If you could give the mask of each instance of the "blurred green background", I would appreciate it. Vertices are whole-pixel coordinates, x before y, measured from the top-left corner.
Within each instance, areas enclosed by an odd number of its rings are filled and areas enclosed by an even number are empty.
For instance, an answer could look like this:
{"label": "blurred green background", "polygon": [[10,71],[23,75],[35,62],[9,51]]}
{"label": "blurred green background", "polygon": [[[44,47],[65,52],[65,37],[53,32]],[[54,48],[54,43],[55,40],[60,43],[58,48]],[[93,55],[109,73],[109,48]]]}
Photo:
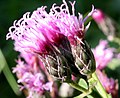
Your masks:
{"label": "blurred green background", "polygon": [[[49,9],[52,5],[53,3],[57,3],[58,5],[62,3],[62,0],[0,0],[0,47],[3,53],[11,71],[12,71],[12,67],[13,67],[16,65],[15,60],[17,57],[18,53],[14,51],[13,43],[14,42],[10,40],[6,41],[6,35],[10,26],[13,24],[14,20],[16,20],[20,19],[25,12],[31,12],[37,9],[38,7],[46,5],[48,7],[47,9],[49,12]],[[114,19],[119,25],[120,23],[120,0],[76,0],[76,6],[75,4],[76,12],[76,16],[78,12],[85,14],[87,12],[91,10],[91,6],[92,4],[96,7],[94,8],[99,8],[103,10],[103,11]],[[86,38],[88,42],[91,46],[91,47],[95,47],[98,43],[100,38],[106,38],[98,28],[95,22],[93,20],[92,23],[86,35]],[[23,94],[19,95],[20,96],[15,95],[7,81],[2,71],[0,74],[0,98],[7,98],[11,97],[12,98],[25,98]],[[69,1],[74,1],[72,0],[71,0]],[[67,1],[69,0],[65,0]],[[114,77],[114,74],[113,75]]]}

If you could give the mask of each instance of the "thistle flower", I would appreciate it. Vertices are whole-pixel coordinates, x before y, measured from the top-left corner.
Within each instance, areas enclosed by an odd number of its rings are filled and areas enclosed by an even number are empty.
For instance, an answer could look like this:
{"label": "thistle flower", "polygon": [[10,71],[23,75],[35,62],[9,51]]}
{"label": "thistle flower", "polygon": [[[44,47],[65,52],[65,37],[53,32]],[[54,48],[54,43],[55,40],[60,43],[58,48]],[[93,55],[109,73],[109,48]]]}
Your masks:
{"label": "thistle flower", "polygon": [[96,72],[100,81],[107,92],[111,94],[112,96],[112,98],[118,98],[118,81],[113,79],[114,78],[108,78],[106,74],[102,72],[98,69],[97,68]]}
{"label": "thistle flower", "polygon": [[[39,8],[30,15],[29,11],[22,16],[24,17],[19,20],[14,22],[13,27],[12,25],[9,29],[9,33],[8,33],[6,38],[8,39],[10,38],[13,40],[15,40],[15,50],[21,52],[28,52],[33,54],[37,54],[36,53],[40,55],[40,59],[42,59],[47,67],[47,69],[52,68],[58,70],[59,70],[59,68],[63,70],[72,68],[71,69],[75,74],[80,72],[78,70],[74,65],[74,59],[72,55],[71,46],[73,40],[79,39],[79,40],[83,38],[84,35],[90,24],[90,22],[86,28],[84,27],[84,23],[88,17],[92,15],[95,10],[93,5],[92,10],[83,20],[83,16],[79,13],[79,18],[78,18],[75,16],[74,7],[75,2],[71,3],[70,1],[70,3],[72,7],[72,14],[71,16],[66,2],[63,0],[63,4],[60,6],[56,6],[56,4],[53,4],[52,8],[51,8],[49,13],[46,12],[46,6],[41,6],[43,7]],[[54,63],[52,67],[51,64],[48,64],[48,62],[50,63]],[[56,73],[51,73],[50,70],[48,70],[50,73],[54,75]],[[59,57],[55,54],[58,53],[60,57]],[[60,66],[58,67],[59,63],[58,65],[60,59]],[[62,75],[64,78],[63,72],[62,70]],[[49,62],[48,59],[53,61],[51,61]],[[46,61],[47,62],[48,65],[46,65]],[[64,63],[64,64],[61,63],[65,62]],[[57,61],[57,66],[56,64]],[[66,68],[69,67],[71,68]],[[55,58],[55,62],[54,60]]]}
{"label": "thistle flower", "polygon": [[96,61],[96,65],[97,69],[101,69],[100,70],[104,69],[107,65],[112,59],[114,56],[115,49],[114,48],[110,48],[108,44],[107,40],[100,40],[99,45],[94,49],[93,50],[94,56]]}

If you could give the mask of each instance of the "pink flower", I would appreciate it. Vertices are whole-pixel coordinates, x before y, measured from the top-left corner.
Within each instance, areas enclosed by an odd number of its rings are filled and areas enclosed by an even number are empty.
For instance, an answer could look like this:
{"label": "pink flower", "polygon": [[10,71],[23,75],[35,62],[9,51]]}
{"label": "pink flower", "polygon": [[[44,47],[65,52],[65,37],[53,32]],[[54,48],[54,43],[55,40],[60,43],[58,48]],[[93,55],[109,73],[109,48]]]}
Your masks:
{"label": "pink flower", "polygon": [[107,65],[112,59],[114,55],[114,53],[112,53],[116,50],[114,48],[110,48],[108,45],[108,42],[105,40],[100,40],[99,44],[94,50],[93,48],[93,52],[96,62],[96,66],[97,68],[102,70],[102,69],[106,67]]}
{"label": "pink flower", "polygon": [[46,6],[43,6],[39,8],[30,15],[29,11],[22,16],[24,17],[19,20],[14,22],[13,24],[14,25],[9,28],[9,32],[6,37],[7,39],[12,38],[10,39],[15,40],[15,50],[21,52],[25,51],[29,52],[42,53],[46,53],[49,51],[51,44],[52,43],[57,44],[61,42],[62,39],[63,41],[63,35],[68,37],[70,40],[71,38],[73,39],[77,37],[79,38],[83,38],[85,31],[87,30],[90,24],[88,24],[88,26],[84,27],[84,23],[88,17],[92,15],[95,10],[94,11],[94,7],[93,7],[91,12],[83,19],[83,17],[79,12],[79,18],[78,18],[75,16],[74,7],[75,2],[71,3],[70,1],[70,3],[72,7],[72,14],[71,16],[66,2],[63,0],[63,4],[60,6],[56,6],[56,4],[53,4],[52,8],[51,8],[49,13],[46,12]]}
{"label": "pink flower", "polygon": [[108,78],[106,74],[102,72],[98,69],[96,71],[99,79],[106,91],[112,95],[112,98],[118,98],[118,81],[113,79],[114,78]]}
{"label": "pink flower", "polygon": [[52,91],[52,86],[53,82],[46,79],[47,75],[47,74],[46,70],[42,68],[44,66],[42,65],[43,66],[40,65],[41,63],[38,58],[34,55],[28,54],[22,54],[21,56],[23,57],[21,58],[26,57],[24,60],[26,61],[24,62],[25,61],[21,61],[20,57],[17,62],[18,63],[16,67],[13,70],[14,74],[15,72],[18,78],[18,83],[22,83],[23,85],[21,87],[23,90],[24,88],[28,90],[29,94],[28,97],[33,98],[33,96],[35,93],[39,96],[44,95],[44,92],[47,91]]}
{"label": "pink flower", "polygon": [[43,93],[46,91],[52,91],[52,84],[54,83],[50,82],[46,82],[45,84],[45,80],[42,74],[40,73],[33,74],[29,72],[26,72],[21,79],[18,80],[18,83],[23,83],[24,84],[24,88],[28,89],[28,91],[33,93],[34,94],[35,93],[40,96],[45,94]]}

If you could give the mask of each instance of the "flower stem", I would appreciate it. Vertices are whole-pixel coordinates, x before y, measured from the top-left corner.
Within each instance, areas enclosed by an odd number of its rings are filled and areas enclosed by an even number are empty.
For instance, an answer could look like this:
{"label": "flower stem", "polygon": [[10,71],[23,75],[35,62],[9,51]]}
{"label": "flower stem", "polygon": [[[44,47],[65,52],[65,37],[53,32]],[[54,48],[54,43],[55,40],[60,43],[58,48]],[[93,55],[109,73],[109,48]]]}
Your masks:
{"label": "flower stem", "polygon": [[3,66],[2,70],[8,82],[15,94],[20,95],[21,93],[19,90],[18,85],[17,87],[17,83],[15,79],[10,70],[5,58],[0,48],[0,66]]}
{"label": "flower stem", "polygon": [[96,83],[95,87],[101,96],[103,98],[109,98],[107,93],[101,83],[96,74],[96,73],[95,71],[92,75],[92,78],[97,81],[97,85]]}

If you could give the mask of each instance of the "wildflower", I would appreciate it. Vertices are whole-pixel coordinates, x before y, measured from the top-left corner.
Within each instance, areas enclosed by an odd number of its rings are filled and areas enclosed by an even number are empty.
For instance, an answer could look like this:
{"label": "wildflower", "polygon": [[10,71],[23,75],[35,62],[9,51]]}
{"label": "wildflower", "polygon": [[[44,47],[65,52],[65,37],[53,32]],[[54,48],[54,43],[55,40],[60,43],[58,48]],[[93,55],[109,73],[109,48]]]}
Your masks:
{"label": "wildflower", "polygon": [[94,49],[93,50],[94,56],[96,61],[96,65],[97,69],[101,69],[100,70],[104,69],[107,65],[112,59],[114,57],[114,53],[112,53],[116,50],[114,48],[110,48],[107,41],[105,40],[100,40],[99,45]]}
{"label": "wildflower", "polygon": [[118,98],[118,81],[113,79],[114,78],[108,78],[106,74],[102,72],[98,69],[96,71],[99,79],[106,91],[112,95],[112,98]]}

